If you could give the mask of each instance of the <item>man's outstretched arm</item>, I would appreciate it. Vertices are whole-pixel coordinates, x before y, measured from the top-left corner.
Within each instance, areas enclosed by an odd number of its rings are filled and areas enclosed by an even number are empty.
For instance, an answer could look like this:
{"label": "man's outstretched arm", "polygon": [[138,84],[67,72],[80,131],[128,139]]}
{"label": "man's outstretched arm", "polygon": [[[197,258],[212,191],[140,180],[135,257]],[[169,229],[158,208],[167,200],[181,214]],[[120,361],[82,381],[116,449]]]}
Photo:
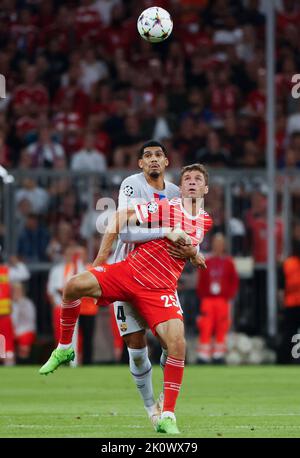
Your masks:
{"label": "man's outstretched arm", "polygon": [[106,262],[109,256],[114,242],[118,236],[119,233],[127,222],[131,216],[135,214],[135,209],[125,209],[116,211],[111,218],[103,236],[97,256],[93,263],[94,268],[95,267]]}
{"label": "man's outstretched arm", "polygon": [[[141,215],[137,207],[134,209],[125,209],[117,211],[111,218],[107,228],[105,232],[96,258],[92,265],[95,267],[106,262],[109,256],[113,244],[118,235],[126,223],[130,220],[131,223],[136,223],[136,218],[142,223],[148,219],[144,215],[144,221],[141,221]],[[176,226],[175,228],[168,227],[164,227],[163,230],[162,238],[165,237],[169,239],[172,243],[180,245],[191,244],[190,238],[185,232]]]}

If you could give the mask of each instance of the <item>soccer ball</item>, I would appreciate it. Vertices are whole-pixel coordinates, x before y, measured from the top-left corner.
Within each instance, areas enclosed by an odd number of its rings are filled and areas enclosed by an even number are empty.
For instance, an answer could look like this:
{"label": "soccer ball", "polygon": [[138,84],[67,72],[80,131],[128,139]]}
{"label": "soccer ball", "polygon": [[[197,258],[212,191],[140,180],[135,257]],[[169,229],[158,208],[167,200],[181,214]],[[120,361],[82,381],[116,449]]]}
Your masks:
{"label": "soccer ball", "polygon": [[173,28],[173,22],[169,13],[164,9],[160,7],[150,7],[142,12],[138,19],[137,24],[138,31],[142,38],[150,42],[155,43],[163,41],[170,36]]}

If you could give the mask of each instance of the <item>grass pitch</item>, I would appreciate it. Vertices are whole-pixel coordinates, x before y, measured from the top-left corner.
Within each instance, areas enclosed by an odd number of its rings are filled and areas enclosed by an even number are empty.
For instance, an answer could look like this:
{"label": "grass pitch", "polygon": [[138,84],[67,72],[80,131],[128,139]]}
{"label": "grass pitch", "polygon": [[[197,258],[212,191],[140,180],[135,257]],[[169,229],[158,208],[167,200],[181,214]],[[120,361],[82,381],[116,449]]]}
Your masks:
{"label": "grass pitch", "polygon": [[[162,438],[162,434],[157,434],[152,428],[135,387],[127,366],[98,366],[89,368],[80,367],[75,369],[64,367],[46,377],[38,375],[38,367],[0,367],[0,437],[14,438],[18,437],[37,438],[61,437],[130,438]],[[300,371],[298,367],[277,366],[239,367],[216,367],[186,366],[183,385],[177,406],[177,421],[181,434],[178,438],[197,438],[248,437],[252,438],[300,437]],[[155,389],[158,396],[162,383],[162,374],[159,367],[154,367],[153,375]]]}

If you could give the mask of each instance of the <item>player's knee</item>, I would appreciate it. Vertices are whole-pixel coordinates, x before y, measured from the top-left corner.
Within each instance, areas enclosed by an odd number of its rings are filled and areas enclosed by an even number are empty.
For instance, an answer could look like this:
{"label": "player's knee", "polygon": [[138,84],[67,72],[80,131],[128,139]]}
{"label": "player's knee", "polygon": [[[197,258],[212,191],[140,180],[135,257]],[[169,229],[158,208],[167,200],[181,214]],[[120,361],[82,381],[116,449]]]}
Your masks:
{"label": "player's knee", "polygon": [[140,332],[136,332],[128,334],[123,336],[123,339],[127,347],[133,349],[142,349],[146,347],[147,343],[145,335],[145,331],[138,331]]}
{"label": "player's knee", "polygon": [[80,276],[76,275],[76,276],[71,277],[67,283],[64,290],[64,300],[70,301],[71,300],[75,300],[81,298],[84,294],[85,285],[83,281],[81,280]]}
{"label": "player's knee", "polygon": [[186,342],[184,336],[178,335],[174,335],[169,339],[168,344],[168,354],[173,356],[178,355],[185,355],[186,347]]}

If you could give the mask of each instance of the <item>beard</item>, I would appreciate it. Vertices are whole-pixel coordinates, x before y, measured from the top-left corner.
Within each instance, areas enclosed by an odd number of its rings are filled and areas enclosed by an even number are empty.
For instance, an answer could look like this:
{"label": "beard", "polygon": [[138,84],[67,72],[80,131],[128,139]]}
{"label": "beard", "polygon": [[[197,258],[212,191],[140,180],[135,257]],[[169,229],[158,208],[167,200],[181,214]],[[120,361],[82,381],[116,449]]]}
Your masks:
{"label": "beard", "polygon": [[152,170],[149,174],[150,177],[153,178],[158,178],[160,176],[160,172],[155,170],[153,172]]}

